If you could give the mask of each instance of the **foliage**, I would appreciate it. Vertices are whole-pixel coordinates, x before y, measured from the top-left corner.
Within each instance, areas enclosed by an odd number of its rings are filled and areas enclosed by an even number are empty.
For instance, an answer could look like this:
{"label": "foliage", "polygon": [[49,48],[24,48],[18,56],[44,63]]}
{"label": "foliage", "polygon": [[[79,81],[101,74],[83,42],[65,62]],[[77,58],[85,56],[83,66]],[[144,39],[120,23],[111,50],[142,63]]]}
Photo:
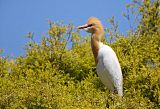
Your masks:
{"label": "foliage", "polygon": [[[103,109],[107,108],[116,109],[124,109],[128,108],[133,109],[155,108],[156,109],[160,108],[160,60],[160,33],[158,29],[159,28],[159,17],[152,19],[149,13],[146,16],[145,12],[154,13],[155,11],[156,1],[149,4],[150,8],[145,8],[149,11],[142,11],[148,1],[146,1],[139,8],[141,14],[148,17],[143,17],[134,33],[128,33],[128,35],[124,37],[117,33],[114,29],[106,31],[117,35],[116,40],[109,44],[113,48],[117,55],[122,69],[124,80],[124,97],[120,98],[116,95],[112,94],[101,82],[98,76],[96,75],[94,59],[90,47],[90,38],[80,36],[78,31],[73,31],[73,25],[66,25],[59,23],[50,22],[51,28],[48,30],[49,36],[45,36],[41,41],[41,44],[38,44],[34,41],[31,33],[27,36],[32,40],[26,45],[26,55],[17,58],[13,60],[9,60],[3,57],[0,57],[0,108],[33,108],[37,109],[41,108],[64,109],[76,109],[80,108],[89,109]],[[154,22],[154,25],[147,25],[151,22]]]}

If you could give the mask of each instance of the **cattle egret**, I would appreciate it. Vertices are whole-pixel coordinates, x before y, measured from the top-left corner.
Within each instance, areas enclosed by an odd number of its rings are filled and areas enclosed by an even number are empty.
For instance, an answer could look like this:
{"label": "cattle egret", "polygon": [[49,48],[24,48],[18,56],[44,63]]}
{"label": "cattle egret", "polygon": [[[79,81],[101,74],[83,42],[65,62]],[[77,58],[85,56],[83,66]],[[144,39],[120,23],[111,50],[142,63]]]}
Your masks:
{"label": "cattle egret", "polygon": [[119,96],[123,96],[123,78],[121,68],[117,57],[115,53],[112,48],[107,45],[103,44],[101,41],[101,37],[102,37],[104,33],[104,29],[99,19],[95,18],[96,17],[92,17],[90,18],[89,18],[86,24],[81,26],[77,27],[79,29],[83,29],[90,33],[91,33],[91,46],[93,54],[95,59],[96,65],[96,69],[97,73],[101,80],[104,85],[108,87],[109,90],[113,91],[113,92],[118,94]]}

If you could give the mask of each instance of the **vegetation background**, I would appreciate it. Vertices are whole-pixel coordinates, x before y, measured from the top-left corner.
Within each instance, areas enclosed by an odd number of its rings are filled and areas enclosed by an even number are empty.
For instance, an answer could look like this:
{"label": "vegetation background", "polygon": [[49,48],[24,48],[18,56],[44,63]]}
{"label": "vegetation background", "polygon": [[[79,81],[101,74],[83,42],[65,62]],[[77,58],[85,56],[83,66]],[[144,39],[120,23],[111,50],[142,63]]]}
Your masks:
{"label": "vegetation background", "polygon": [[130,24],[130,28],[126,36],[118,31],[118,24],[113,17],[108,21],[111,23],[111,27],[105,29],[107,38],[103,38],[103,42],[111,46],[117,54],[122,69],[124,80],[124,97],[120,98],[116,95],[112,94],[101,82],[98,76],[96,75],[94,59],[90,47],[90,37],[87,36],[83,37],[80,35],[78,30],[75,30],[73,25],[54,22],[50,22],[50,28],[48,31],[48,36],[44,36],[39,44],[34,41],[32,33],[27,36],[31,40],[26,45],[26,54],[15,59],[8,59],[8,57],[0,57],[0,108],[5,109],[9,108],[13,109],[15,108],[44,109],[48,108],[57,109],[103,109],[107,108],[116,109],[145,109],[149,108],[158,109],[160,108],[160,4],[159,0],[144,0],[142,3],[137,0],[133,0],[133,3],[127,5],[127,10],[124,16],[128,20],[130,20],[130,15],[135,15],[135,22],[139,22],[138,26],[134,28],[133,24]]}

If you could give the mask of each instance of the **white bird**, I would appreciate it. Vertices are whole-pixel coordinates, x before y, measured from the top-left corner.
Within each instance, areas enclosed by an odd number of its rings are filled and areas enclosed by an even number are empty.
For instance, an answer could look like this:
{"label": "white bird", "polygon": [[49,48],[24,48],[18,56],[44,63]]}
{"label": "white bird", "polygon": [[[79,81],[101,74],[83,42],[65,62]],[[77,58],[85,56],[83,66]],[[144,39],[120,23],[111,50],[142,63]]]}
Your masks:
{"label": "white bird", "polygon": [[104,29],[101,23],[98,18],[92,17],[90,18],[89,18],[86,24],[81,26],[77,27],[79,29],[83,29],[90,33],[91,33],[91,46],[92,50],[95,60],[97,67],[96,65],[96,69],[97,73],[101,80],[104,85],[108,87],[108,89],[109,89],[115,93],[118,93],[119,96],[123,96],[123,78],[121,68],[117,57],[115,53],[112,48],[107,45],[103,44],[101,41],[101,37],[102,37],[104,33]]}

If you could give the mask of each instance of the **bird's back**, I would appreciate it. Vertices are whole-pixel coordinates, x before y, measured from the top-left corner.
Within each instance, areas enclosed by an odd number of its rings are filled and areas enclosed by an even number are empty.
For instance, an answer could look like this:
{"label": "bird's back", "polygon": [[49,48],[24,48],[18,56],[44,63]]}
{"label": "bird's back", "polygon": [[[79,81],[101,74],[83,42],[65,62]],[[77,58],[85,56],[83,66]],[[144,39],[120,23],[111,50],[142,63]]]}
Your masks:
{"label": "bird's back", "polygon": [[118,92],[119,95],[122,96],[123,96],[123,87],[122,89],[123,83],[123,79],[121,70],[119,62],[115,53],[109,46],[102,44],[101,43],[100,48],[98,52],[98,55],[97,60],[98,58],[97,71],[98,75],[100,78],[103,84],[107,86],[110,90]]}

